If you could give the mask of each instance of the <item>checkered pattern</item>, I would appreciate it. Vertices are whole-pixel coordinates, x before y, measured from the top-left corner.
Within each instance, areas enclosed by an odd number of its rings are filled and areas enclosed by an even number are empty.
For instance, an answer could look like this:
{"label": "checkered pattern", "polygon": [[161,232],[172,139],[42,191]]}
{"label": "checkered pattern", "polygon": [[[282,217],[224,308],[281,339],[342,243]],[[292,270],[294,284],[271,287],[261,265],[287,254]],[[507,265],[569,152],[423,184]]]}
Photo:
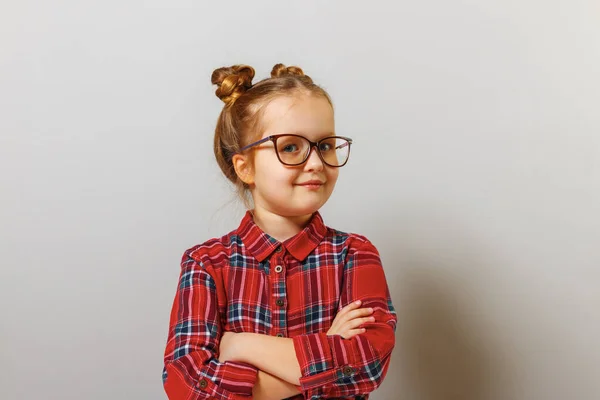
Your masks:
{"label": "checkered pattern", "polygon": [[[395,341],[394,336],[397,319],[377,250],[364,236],[349,234],[326,227],[319,213],[315,213],[305,229],[293,237],[281,243],[262,231],[254,222],[251,213],[247,212],[237,229],[222,237],[213,239],[186,251],[181,262],[181,274],[172,310],[163,374],[165,391],[171,399],[250,399],[257,372],[254,366],[236,362],[221,363],[217,360],[220,334],[224,331],[258,333],[292,338],[302,373],[300,381],[301,394],[293,399],[368,399],[368,394],[378,387],[386,375]],[[376,321],[368,325],[366,332],[347,340],[338,335],[326,335],[338,311],[349,303],[361,299],[364,307],[373,307]]]}

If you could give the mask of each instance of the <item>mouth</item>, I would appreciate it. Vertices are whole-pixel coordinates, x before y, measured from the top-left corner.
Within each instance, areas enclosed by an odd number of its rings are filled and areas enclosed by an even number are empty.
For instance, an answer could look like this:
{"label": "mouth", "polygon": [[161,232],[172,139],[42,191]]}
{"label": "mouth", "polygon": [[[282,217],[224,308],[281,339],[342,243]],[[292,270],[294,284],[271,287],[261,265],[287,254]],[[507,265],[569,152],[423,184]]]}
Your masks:
{"label": "mouth", "polygon": [[317,180],[312,180],[310,181],[309,181],[298,184],[298,186],[301,186],[310,189],[317,189],[323,186],[324,184],[324,182]]}
{"label": "mouth", "polygon": [[324,182],[319,180],[312,180],[297,184],[301,186],[310,185],[320,185],[324,184]]}

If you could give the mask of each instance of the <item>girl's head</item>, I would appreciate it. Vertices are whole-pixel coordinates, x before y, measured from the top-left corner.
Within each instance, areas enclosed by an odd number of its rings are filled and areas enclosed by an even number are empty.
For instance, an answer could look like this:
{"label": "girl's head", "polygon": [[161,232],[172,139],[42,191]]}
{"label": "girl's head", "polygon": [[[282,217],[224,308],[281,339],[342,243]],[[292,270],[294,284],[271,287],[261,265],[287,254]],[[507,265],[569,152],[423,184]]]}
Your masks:
{"label": "girl's head", "polygon": [[304,216],[317,211],[330,197],[338,177],[339,167],[347,161],[351,142],[347,138],[335,137],[335,129],[332,103],[327,93],[317,85],[297,67],[287,67],[277,63],[271,73],[271,78],[265,79],[253,85],[254,68],[244,65],[238,65],[216,69],[212,75],[212,83],[218,86],[216,94],[225,104],[217,122],[214,140],[214,151],[219,166],[228,179],[236,185],[238,191],[249,208],[248,193],[252,199],[255,207],[286,217]]}

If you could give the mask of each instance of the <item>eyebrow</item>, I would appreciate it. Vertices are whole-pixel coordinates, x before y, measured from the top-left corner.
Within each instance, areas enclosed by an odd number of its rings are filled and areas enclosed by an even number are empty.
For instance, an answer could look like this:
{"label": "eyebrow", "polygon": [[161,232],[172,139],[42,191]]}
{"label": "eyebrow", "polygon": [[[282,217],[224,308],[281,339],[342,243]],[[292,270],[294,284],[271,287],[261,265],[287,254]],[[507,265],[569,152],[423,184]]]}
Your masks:
{"label": "eyebrow", "polygon": [[[335,132],[328,132],[326,133],[322,133],[317,135],[315,141],[321,140],[321,139],[332,136],[336,136]],[[300,132],[296,131],[294,132],[287,132],[290,134],[294,134],[306,137],[308,138],[308,135],[304,132]]]}

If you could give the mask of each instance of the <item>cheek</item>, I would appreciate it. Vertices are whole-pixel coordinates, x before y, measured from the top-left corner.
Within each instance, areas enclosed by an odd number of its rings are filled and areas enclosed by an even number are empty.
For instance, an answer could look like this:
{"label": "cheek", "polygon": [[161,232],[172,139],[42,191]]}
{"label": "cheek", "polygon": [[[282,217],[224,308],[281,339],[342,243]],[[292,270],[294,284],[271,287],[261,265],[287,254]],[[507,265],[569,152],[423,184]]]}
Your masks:
{"label": "cheek", "polygon": [[328,180],[331,184],[332,187],[336,182],[338,178],[339,174],[339,169],[332,169],[328,174]]}
{"label": "cheek", "polygon": [[272,160],[265,157],[260,159],[255,159],[255,178],[257,186],[264,188],[281,188],[285,185],[289,185],[294,181],[295,175],[293,171],[288,169],[284,166],[276,159]]}

